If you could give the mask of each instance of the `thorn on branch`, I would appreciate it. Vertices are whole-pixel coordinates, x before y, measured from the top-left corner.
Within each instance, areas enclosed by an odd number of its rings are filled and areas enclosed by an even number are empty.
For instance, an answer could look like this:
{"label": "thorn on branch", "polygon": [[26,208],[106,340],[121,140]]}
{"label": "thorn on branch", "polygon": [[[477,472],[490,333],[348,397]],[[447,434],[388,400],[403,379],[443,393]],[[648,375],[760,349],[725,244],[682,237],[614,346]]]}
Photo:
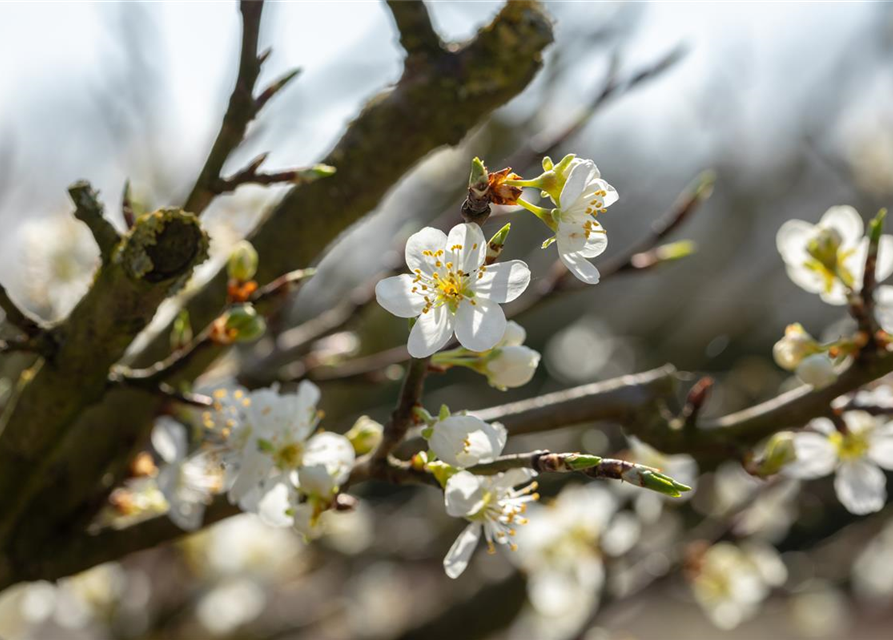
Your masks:
{"label": "thorn on branch", "polygon": [[104,217],[103,208],[97,197],[97,193],[87,181],[79,181],[70,186],[68,190],[70,196],[76,207],[74,215],[88,226],[100,250],[103,263],[108,263],[115,248],[120,240],[120,236],[112,224]]}
{"label": "thorn on branch", "polygon": [[255,114],[259,112],[268,102],[291,82],[295,78],[302,72],[302,69],[297,68],[288,72],[272,83],[258,95],[254,102]]}

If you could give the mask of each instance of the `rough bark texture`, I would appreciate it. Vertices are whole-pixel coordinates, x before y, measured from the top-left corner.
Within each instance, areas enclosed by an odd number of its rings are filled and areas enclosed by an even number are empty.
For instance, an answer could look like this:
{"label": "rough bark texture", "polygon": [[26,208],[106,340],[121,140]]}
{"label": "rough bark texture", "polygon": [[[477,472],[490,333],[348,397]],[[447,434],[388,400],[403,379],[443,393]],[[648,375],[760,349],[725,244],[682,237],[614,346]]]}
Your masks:
{"label": "rough bark texture", "polygon": [[[126,263],[142,265],[133,292],[123,284],[132,280],[115,264],[102,269],[91,291],[71,316],[77,339],[65,341],[65,355],[56,362],[47,362],[25,374],[30,380],[3,420],[10,433],[0,435],[0,460],[9,464],[0,468],[0,487],[6,488],[0,502],[15,501],[15,512],[3,509],[1,534],[7,539],[0,565],[0,586],[26,578],[57,577],[90,565],[71,560],[85,547],[62,544],[70,540],[84,540],[84,523],[114,483],[121,479],[130,453],[145,442],[152,420],[164,400],[143,391],[128,389],[108,390],[105,382],[109,367],[115,363],[179,278],[158,279],[159,270],[186,266],[187,261],[166,260],[177,248],[156,252],[144,250],[145,260]],[[458,143],[483,117],[522,91],[541,66],[541,52],[552,40],[551,23],[536,2],[512,1],[468,45],[414,57],[395,86],[370,101],[323,162],[338,168],[335,177],[294,187],[257,230],[252,239],[261,256],[258,280],[263,282],[314,262],[334,239],[373,208],[406,171],[439,146]],[[189,309],[194,326],[205,326],[218,314],[225,301],[225,275],[221,273],[190,302]],[[145,367],[167,355],[167,336],[165,331],[135,362]],[[178,374],[179,380],[192,380],[220,354],[213,349]],[[12,496],[8,489],[27,478],[28,494]],[[35,474],[30,466],[39,458],[47,473]],[[49,414],[49,425],[34,421],[33,416]],[[164,242],[175,243],[181,234],[164,234]]]}

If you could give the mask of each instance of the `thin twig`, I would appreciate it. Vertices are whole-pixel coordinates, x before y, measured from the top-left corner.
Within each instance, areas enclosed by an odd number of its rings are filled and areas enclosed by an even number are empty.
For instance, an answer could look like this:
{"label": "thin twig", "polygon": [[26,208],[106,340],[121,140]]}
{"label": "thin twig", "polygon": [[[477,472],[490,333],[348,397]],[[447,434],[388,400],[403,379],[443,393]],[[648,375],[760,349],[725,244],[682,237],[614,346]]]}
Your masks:
{"label": "thin twig", "polygon": [[96,192],[87,181],[79,181],[70,186],[68,190],[70,196],[76,207],[74,216],[86,224],[89,228],[100,250],[103,263],[108,263],[114,250],[120,241],[120,236],[114,227],[104,216],[102,204],[98,200]]}
{"label": "thin twig", "polygon": [[404,438],[414,421],[413,412],[421,398],[430,358],[412,359],[407,369],[397,405],[384,429],[382,442],[373,454],[370,462],[373,468],[387,465],[388,456]]}
{"label": "thin twig", "polygon": [[387,5],[390,10],[399,33],[400,43],[410,59],[421,56],[433,56],[443,52],[443,45],[432,25],[427,9],[422,1],[388,0]]}

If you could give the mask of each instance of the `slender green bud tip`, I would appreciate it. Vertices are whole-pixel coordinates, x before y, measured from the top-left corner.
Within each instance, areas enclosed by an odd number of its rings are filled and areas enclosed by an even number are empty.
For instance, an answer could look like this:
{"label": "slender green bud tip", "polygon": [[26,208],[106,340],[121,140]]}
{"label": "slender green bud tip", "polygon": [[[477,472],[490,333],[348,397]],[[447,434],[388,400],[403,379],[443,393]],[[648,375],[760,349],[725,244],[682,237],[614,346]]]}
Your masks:
{"label": "slender green bud tip", "polygon": [[872,220],[869,224],[869,234],[870,242],[874,244],[879,243],[883,230],[885,219],[887,212],[886,208],[882,208]]}
{"label": "slender green bud tip", "polygon": [[683,240],[659,246],[655,250],[655,255],[658,261],[672,261],[685,258],[693,254],[697,251],[697,247],[696,243],[690,240]]}
{"label": "slender green bud tip", "polygon": [[472,161],[471,171],[469,179],[469,188],[473,188],[481,190],[485,189],[488,186],[489,176],[488,170],[481,159],[476,156]]}

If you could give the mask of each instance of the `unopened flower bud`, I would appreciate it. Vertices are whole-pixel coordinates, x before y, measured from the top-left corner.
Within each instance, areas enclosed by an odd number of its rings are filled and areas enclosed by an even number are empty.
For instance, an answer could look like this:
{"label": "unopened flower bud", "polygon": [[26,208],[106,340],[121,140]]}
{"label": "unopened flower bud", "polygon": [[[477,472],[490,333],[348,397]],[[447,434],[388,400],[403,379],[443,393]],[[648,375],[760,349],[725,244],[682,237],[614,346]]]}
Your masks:
{"label": "unopened flower bud", "polygon": [[382,439],[383,433],[383,425],[364,415],[359,418],[352,427],[345,435],[351,443],[357,456],[360,456],[370,452],[377,448]]}
{"label": "unopened flower bud", "polygon": [[621,479],[631,484],[673,497],[680,497],[682,492],[690,491],[691,487],[678,482],[671,478],[649,467],[642,465],[633,465],[624,470],[621,474]]}
{"label": "unopened flower bud", "polygon": [[516,388],[526,384],[533,378],[541,357],[539,353],[527,346],[508,346],[497,349],[492,357],[486,361],[486,373],[490,384],[498,389]]}
{"label": "unopened flower bud", "polygon": [[773,356],[776,363],[783,369],[790,371],[796,370],[805,357],[818,353],[820,348],[816,340],[797,322],[787,326],[784,337],[773,346]]}
{"label": "unopened flower bud", "polygon": [[838,375],[834,368],[834,364],[830,357],[824,353],[816,353],[803,359],[796,369],[796,375],[801,381],[818,389],[826,387],[833,383],[837,380]]}
{"label": "unopened flower bud", "polygon": [[223,327],[225,334],[225,338],[232,342],[249,342],[260,338],[266,330],[266,324],[263,317],[259,315],[251,304],[241,304],[233,307],[223,315],[224,321]]}
{"label": "unopened flower bud", "polygon": [[756,466],[755,471],[759,476],[769,476],[777,474],[784,466],[794,461],[796,458],[793,436],[792,432],[780,432],[772,436],[766,445],[763,457],[759,461]]}
{"label": "unopened flower bud", "polygon": [[251,243],[243,239],[235,246],[230,255],[227,265],[227,271],[230,278],[240,282],[246,282],[252,280],[256,274],[259,260],[257,252]]}
{"label": "unopened flower bud", "polygon": [[182,309],[178,314],[173,323],[170,338],[170,343],[171,349],[175,351],[182,348],[191,342],[193,338],[193,333],[188,310]]}
{"label": "unopened flower bud", "polygon": [[515,346],[522,345],[526,339],[526,330],[518,323],[511,320],[507,322],[503,337],[500,342],[500,346]]}

